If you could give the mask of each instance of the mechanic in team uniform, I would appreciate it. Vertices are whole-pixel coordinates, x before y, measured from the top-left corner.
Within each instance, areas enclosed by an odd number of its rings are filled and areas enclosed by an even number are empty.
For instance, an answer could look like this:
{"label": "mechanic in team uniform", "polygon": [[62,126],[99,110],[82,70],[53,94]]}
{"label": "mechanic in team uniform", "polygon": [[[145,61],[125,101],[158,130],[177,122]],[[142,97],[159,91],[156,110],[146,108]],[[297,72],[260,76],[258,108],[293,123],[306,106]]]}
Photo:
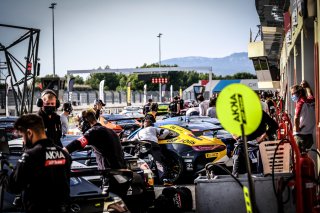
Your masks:
{"label": "mechanic in team uniform", "polygon": [[62,136],[62,128],[60,116],[56,113],[56,108],[57,110],[60,106],[60,102],[57,97],[56,93],[53,90],[47,89],[41,93],[41,99],[37,99],[37,106],[40,107],[38,114],[43,120],[45,127],[45,131],[48,138],[53,140],[53,141],[57,146],[62,147],[62,144],[60,139]]}
{"label": "mechanic in team uniform", "polygon": [[151,111],[151,107],[153,100],[152,99],[148,99],[148,103],[146,103],[143,107],[143,113],[146,117],[147,113],[149,113]]}
{"label": "mechanic in team uniform", "polygon": [[106,106],[106,104],[100,99],[96,99],[94,102],[94,106],[93,108],[95,112],[95,117],[98,122],[100,118],[100,116],[102,113],[102,107]]}
{"label": "mechanic in team uniform", "polygon": [[158,104],[156,103],[152,103],[151,105],[151,109],[147,114],[146,116],[153,116],[151,117],[152,121],[152,122],[156,122],[156,118],[158,109]]}
{"label": "mechanic in team uniform", "polygon": [[180,96],[176,96],[178,97],[178,101],[180,105],[180,113],[181,115],[181,110],[185,109],[184,108],[184,101]]}
{"label": "mechanic in team uniform", "polygon": [[7,180],[6,190],[10,192],[17,194],[24,191],[23,198],[24,207],[26,212],[41,212],[45,213],[50,212],[54,213],[66,212],[69,200],[70,188],[70,173],[71,159],[69,155],[59,147],[53,144],[52,140],[48,139],[45,133],[45,129],[43,121],[40,116],[33,114],[29,114],[27,115],[22,115],[15,123],[14,127],[23,138],[23,142],[27,149],[23,154],[17,164],[16,167]]}
{"label": "mechanic in team uniform", "polygon": [[152,155],[155,160],[157,168],[158,174],[159,179],[165,183],[171,181],[167,179],[166,175],[166,168],[163,160],[164,158],[159,145],[158,143],[158,139],[163,139],[169,134],[169,130],[153,127],[153,116],[151,115],[147,115],[144,120],[143,126],[144,128],[139,131],[131,140],[146,141],[151,142],[151,147],[152,145],[151,151],[150,149]]}
{"label": "mechanic in team uniform", "polygon": [[[91,128],[84,133],[83,136],[73,141],[67,145],[64,149],[69,153],[79,150],[83,149],[87,144],[92,146],[96,156],[97,165],[99,170],[112,169],[126,169],[126,164],[124,158],[124,153],[121,146],[120,140],[117,134],[112,130],[105,127],[98,123],[96,119],[95,114],[92,110],[87,110],[82,112],[82,118],[90,124]],[[126,193],[126,189],[117,188],[117,184],[110,179],[110,191],[115,193],[121,196]]]}
{"label": "mechanic in team uniform", "polygon": [[310,87],[303,87],[300,85],[294,85],[290,88],[291,94],[291,98],[294,103],[295,101],[295,113],[293,125],[293,133],[295,140],[298,145],[301,152],[305,152],[306,150],[311,148],[313,144],[313,134],[315,130],[316,123],[315,118],[315,99],[312,94],[312,91]]}
{"label": "mechanic in team uniform", "polygon": [[168,109],[170,117],[172,117],[179,116],[180,114],[180,102],[178,96],[176,96],[174,97],[172,102],[170,102]]}
{"label": "mechanic in team uniform", "polygon": [[98,167],[101,171],[107,168],[118,169],[126,168],[124,158],[124,154],[120,142],[119,138],[116,133],[112,130],[105,127],[98,123],[93,112],[89,110],[82,112],[82,116],[84,120],[85,120],[90,124],[91,128],[85,132],[83,136],[75,140],[70,143],[65,147],[68,152],[71,153],[77,150],[81,150],[87,145],[93,146],[96,155]]}

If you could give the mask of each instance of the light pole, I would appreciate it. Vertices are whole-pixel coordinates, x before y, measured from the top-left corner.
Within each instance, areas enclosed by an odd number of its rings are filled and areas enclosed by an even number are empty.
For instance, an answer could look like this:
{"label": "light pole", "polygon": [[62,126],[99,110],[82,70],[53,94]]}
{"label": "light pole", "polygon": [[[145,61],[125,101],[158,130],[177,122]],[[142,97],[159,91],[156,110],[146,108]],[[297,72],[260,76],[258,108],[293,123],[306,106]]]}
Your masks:
{"label": "light pole", "polygon": [[52,9],[52,25],[53,41],[53,76],[55,76],[55,47],[54,32],[54,13],[55,5],[56,7],[57,3],[51,3],[51,6],[48,8]]}
{"label": "light pole", "polygon": [[[162,34],[160,32],[157,37],[159,38],[159,67],[161,70],[161,38]],[[159,86],[159,99],[161,103],[162,101],[162,86],[161,81],[160,79]],[[160,70],[160,78],[162,77],[161,72]]]}

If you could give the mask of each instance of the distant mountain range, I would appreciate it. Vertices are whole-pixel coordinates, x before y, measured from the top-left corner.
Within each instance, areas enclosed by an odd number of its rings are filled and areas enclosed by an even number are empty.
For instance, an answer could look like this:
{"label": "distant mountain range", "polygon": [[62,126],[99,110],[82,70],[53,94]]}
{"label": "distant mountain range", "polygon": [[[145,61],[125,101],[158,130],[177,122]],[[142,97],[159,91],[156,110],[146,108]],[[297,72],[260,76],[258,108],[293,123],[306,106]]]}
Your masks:
{"label": "distant mountain range", "polygon": [[197,57],[195,56],[167,59],[162,61],[161,64],[166,65],[177,65],[180,67],[187,67],[204,66],[208,66],[212,67],[213,73],[216,75],[221,75],[223,76],[228,75],[232,75],[239,72],[247,72],[255,74],[255,72],[252,61],[248,57],[248,52],[241,52],[239,53],[234,53],[228,56],[220,58]]}

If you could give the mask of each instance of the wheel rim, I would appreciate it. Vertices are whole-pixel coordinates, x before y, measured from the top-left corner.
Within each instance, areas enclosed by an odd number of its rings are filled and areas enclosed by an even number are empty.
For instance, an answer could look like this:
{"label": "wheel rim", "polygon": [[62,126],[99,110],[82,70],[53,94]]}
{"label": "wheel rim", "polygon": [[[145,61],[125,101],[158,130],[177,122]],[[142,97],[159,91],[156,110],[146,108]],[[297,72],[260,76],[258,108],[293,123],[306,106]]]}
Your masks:
{"label": "wheel rim", "polygon": [[178,158],[179,157],[174,155],[176,154],[172,154],[170,153],[169,157],[167,159],[167,174],[170,179],[174,182],[178,180],[182,172],[182,166],[183,166]]}

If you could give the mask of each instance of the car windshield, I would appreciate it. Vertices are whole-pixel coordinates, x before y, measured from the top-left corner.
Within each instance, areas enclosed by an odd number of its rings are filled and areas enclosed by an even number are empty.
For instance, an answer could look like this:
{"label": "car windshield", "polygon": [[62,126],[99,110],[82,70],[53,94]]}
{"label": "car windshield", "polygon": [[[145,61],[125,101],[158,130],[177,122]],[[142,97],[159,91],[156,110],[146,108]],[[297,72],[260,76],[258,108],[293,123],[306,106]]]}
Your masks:
{"label": "car windshield", "polygon": [[132,124],[130,123],[134,124],[135,122],[135,120],[133,119],[126,119],[128,120],[123,120],[111,121],[117,124]]}
{"label": "car windshield", "polygon": [[123,114],[132,118],[143,118],[144,116],[144,115],[138,112],[126,112]]}
{"label": "car windshield", "polygon": [[141,109],[138,107],[129,107],[127,108],[128,107],[124,108],[124,110],[129,111],[138,111]]}
{"label": "car windshield", "polygon": [[122,124],[135,123],[135,119],[129,117],[125,115],[102,115],[105,120],[110,122],[118,124]]}

